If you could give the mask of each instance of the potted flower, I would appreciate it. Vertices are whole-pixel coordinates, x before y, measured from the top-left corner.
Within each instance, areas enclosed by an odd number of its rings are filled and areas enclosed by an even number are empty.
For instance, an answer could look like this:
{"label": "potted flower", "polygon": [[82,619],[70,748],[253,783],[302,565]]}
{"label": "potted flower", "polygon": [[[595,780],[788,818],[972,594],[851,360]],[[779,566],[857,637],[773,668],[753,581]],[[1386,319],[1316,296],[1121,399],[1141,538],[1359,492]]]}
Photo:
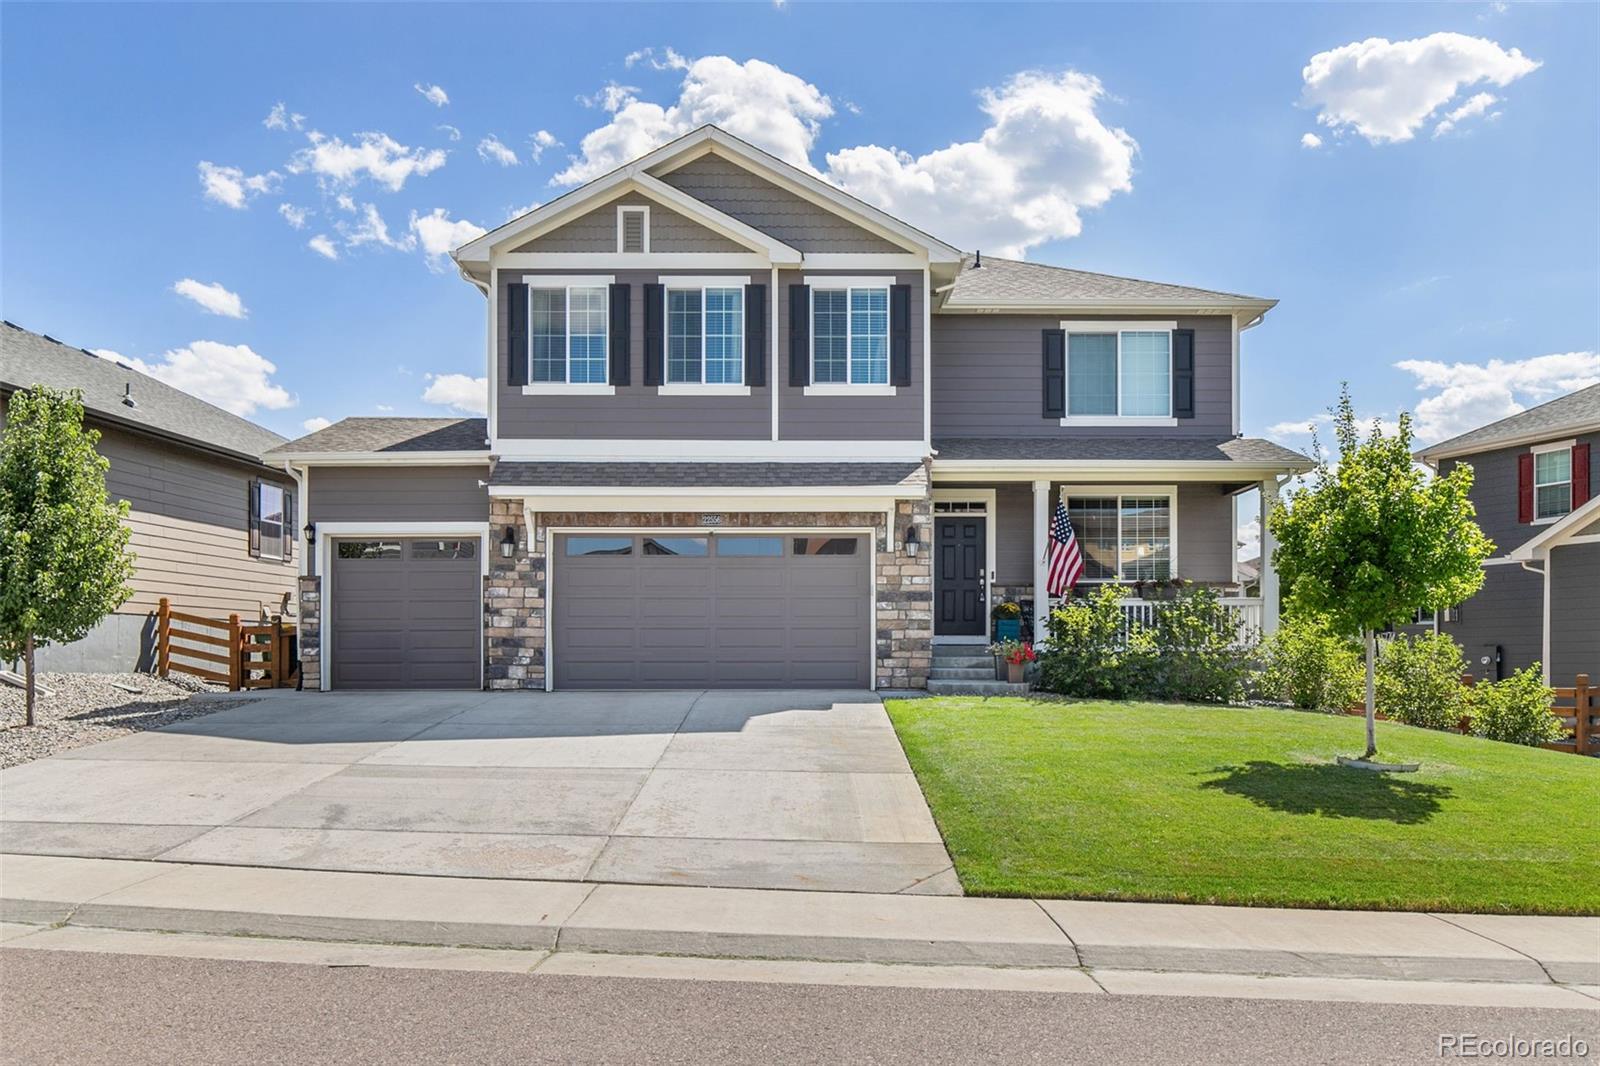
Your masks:
{"label": "potted flower", "polygon": [[1037,654],[1032,643],[1013,639],[999,641],[989,649],[1006,665],[1006,680],[1013,684],[1023,682],[1027,664],[1036,661]]}
{"label": "potted flower", "polygon": [[990,614],[994,622],[994,636],[997,641],[1018,641],[1021,637],[1021,607],[1017,602],[1007,601],[996,605]]}
{"label": "potted flower", "polygon": [[1184,584],[1181,578],[1174,577],[1169,579],[1149,579],[1135,582],[1134,588],[1136,597],[1149,601],[1169,601],[1175,599]]}

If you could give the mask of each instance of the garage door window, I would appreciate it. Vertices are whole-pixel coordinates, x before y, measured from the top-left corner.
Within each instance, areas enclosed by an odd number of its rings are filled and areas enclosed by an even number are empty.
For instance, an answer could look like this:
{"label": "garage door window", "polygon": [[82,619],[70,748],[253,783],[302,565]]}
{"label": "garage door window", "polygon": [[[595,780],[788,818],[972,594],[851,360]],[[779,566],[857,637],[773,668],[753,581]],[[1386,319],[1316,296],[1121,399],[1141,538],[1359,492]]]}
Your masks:
{"label": "garage door window", "polygon": [[412,543],[412,558],[419,560],[458,559],[471,559],[476,557],[477,542],[473,540],[446,540],[442,541],[417,541]]}
{"label": "garage door window", "polygon": [[798,556],[831,555],[855,555],[857,550],[858,539],[853,537],[798,537],[793,539],[793,555]]}
{"label": "garage door window", "polygon": [[783,542],[781,537],[727,537],[718,539],[717,554],[722,557],[781,557],[783,553]]}
{"label": "garage door window", "polygon": [[402,546],[399,541],[339,541],[337,547],[339,559],[355,560],[360,559],[400,559]]}
{"label": "garage door window", "polygon": [[631,555],[633,550],[633,539],[625,537],[573,537],[566,539],[566,555],[571,556],[589,556],[598,555],[621,556]]}
{"label": "garage door window", "polygon": [[642,552],[645,556],[704,557],[708,555],[708,540],[704,537],[647,537],[643,539]]}

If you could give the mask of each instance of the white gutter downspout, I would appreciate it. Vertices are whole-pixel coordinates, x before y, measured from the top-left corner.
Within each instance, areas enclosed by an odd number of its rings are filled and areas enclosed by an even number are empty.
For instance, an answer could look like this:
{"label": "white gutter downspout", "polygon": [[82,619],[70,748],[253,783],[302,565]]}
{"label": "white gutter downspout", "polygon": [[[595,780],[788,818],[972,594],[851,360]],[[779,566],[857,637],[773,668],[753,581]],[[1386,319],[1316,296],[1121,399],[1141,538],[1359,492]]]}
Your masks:
{"label": "white gutter downspout", "polygon": [[[308,489],[307,474],[304,469],[297,469],[290,461],[286,460],[282,463],[284,471],[296,482],[297,507],[296,512],[302,522],[310,524],[311,520],[307,509],[308,503]],[[302,577],[310,576],[310,546],[305,546],[299,554],[298,574]],[[293,531],[298,540],[299,531]]]}
{"label": "white gutter downspout", "polygon": [[1551,593],[1548,569],[1549,561],[1547,555],[1545,568],[1536,568],[1530,565],[1530,560],[1520,560],[1520,567],[1527,572],[1538,574],[1543,580],[1542,647],[1541,651],[1543,678],[1545,684],[1549,686],[1551,677],[1550,659],[1551,647],[1550,617]]}

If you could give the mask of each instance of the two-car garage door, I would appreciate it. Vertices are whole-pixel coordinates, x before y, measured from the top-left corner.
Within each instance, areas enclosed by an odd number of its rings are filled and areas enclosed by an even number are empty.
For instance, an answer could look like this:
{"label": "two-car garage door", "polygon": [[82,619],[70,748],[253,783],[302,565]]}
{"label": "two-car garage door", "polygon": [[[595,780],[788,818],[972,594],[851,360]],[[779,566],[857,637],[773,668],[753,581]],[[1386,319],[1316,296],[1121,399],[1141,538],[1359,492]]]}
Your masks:
{"label": "two-car garage door", "polygon": [[599,688],[814,686],[868,687],[871,650],[871,560],[866,536],[842,534],[686,534],[569,534],[556,537],[549,571],[554,612],[549,634],[555,688]]}

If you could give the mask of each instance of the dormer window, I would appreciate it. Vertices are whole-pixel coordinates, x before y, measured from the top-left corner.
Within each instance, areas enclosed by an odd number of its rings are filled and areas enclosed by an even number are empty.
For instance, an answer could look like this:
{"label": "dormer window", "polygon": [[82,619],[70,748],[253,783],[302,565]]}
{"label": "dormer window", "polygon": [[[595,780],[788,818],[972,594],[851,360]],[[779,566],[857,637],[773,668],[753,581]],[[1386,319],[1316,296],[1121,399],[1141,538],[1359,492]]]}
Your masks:
{"label": "dormer window", "polygon": [[621,253],[644,254],[649,252],[649,206],[620,206],[618,210],[617,233],[617,251]]}

